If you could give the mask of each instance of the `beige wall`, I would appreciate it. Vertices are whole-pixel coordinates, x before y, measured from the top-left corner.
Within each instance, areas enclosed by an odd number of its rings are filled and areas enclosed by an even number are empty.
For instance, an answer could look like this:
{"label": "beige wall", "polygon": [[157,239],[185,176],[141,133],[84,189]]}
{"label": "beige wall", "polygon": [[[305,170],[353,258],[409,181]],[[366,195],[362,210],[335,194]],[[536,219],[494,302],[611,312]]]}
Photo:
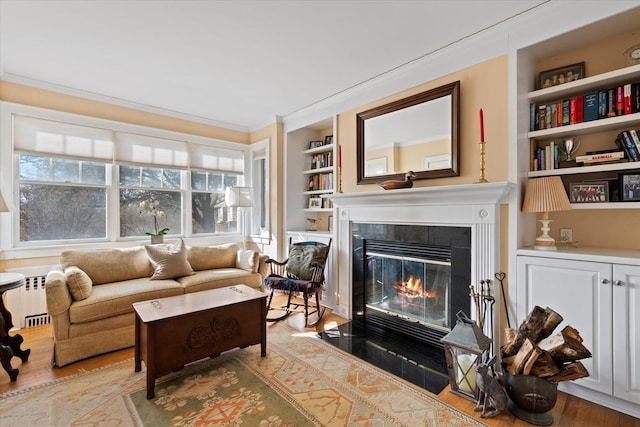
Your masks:
{"label": "beige wall", "polygon": [[249,140],[249,133],[236,131],[214,126],[189,121],[119,106],[103,102],[95,101],[5,81],[0,81],[0,100],[9,102],[94,117],[189,134],[233,142],[248,144]]}
{"label": "beige wall", "polygon": [[[550,213],[550,218],[554,221],[551,225],[551,235],[558,239],[560,228],[573,228],[573,239],[583,246],[628,249],[640,249],[640,214],[637,208],[609,210],[576,210]],[[536,67],[539,72],[585,61],[585,73],[587,77],[628,66],[625,61],[624,52],[633,45],[637,45],[640,40],[640,28],[634,31],[625,33],[591,44],[587,47],[556,55],[551,57],[538,60]],[[579,155],[591,150],[606,148],[615,148],[615,137],[619,131],[610,131],[577,137],[581,144],[577,153]]]}
{"label": "beige wall", "polygon": [[481,107],[484,112],[486,148],[486,165],[485,178],[491,182],[507,181],[508,177],[507,155],[508,151],[508,91],[507,82],[508,70],[507,55],[499,57],[374,102],[343,113],[339,115],[339,130],[338,141],[342,147],[343,165],[343,193],[379,190],[378,185],[357,185],[356,156],[356,116],[359,112],[459,80],[460,86],[460,176],[455,177],[420,180],[415,182],[415,187],[468,184],[473,183],[479,176],[480,171],[479,158],[480,148],[479,111]]}

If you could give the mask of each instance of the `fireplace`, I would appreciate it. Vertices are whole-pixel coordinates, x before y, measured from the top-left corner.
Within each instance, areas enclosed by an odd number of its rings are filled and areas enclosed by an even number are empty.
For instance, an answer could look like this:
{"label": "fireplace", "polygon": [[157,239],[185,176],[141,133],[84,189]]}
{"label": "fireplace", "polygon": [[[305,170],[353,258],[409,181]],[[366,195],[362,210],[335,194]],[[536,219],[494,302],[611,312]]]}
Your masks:
{"label": "fireplace", "polygon": [[353,292],[352,319],[363,327],[380,333],[391,332],[398,333],[413,339],[441,347],[440,339],[449,332],[455,323],[456,313],[460,310],[470,313],[469,287],[471,272],[471,228],[465,227],[362,223],[352,223]]}

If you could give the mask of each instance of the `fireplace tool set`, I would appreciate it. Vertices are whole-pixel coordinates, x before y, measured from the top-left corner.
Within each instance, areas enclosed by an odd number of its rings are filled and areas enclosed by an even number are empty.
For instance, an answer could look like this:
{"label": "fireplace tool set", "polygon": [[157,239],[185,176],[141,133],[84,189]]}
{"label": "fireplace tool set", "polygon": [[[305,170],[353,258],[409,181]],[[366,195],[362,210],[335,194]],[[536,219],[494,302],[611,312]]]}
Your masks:
{"label": "fireplace tool set", "polygon": [[[486,324],[487,319],[490,323],[489,328],[492,337],[494,328],[493,320],[495,299],[492,293],[491,285],[492,281],[491,279],[480,280],[477,292],[475,285],[470,285],[470,295],[473,299],[476,309],[477,316],[476,323],[482,330]],[[500,283],[502,292],[507,323],[508,327],[511,328],[506,298],[504,298],[504,280],[506,276],[505,272],[495,273],[495,277]],[[493,354],[493,348],[491,348],[490,354]],[[487,318],[487,313],[489,317]]]}

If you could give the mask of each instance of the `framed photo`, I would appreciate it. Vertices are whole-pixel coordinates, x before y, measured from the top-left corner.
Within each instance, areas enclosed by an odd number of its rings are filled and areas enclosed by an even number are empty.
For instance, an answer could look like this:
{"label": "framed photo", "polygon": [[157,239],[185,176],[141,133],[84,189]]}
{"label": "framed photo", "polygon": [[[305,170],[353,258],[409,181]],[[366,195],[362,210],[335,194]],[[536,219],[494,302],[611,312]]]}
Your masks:
{"label": "framed photo", "polygon": [[318,209],[322,207],[322,199],[318,197],[313,197],[309,199],[309,203],[308,207],[311,209]]}
{"label": "framed photo", "polygon": [[585,77],[585,62],[575,64],[545,71],[539,73],[539,89],[543,89],[576,80],[581,79]]}
{"label": "framed photo", "polygon": [[332,144],[333,142],[333,135],[328,135],[330,136],[326,136],[325,139],[324,144],[327,145]]}
{"label": "framed photo", "polygon": [[640,201],[640,173],[620,173],[619,176],[619,190],[621,195],[620,200],[625,201]]}
{"label": "framed photo", "polygon": [[609,195],[608,182],[604,181],[595,181],[593,182],[582,182],[570,183],[570,199],[571,203],[594,203],[609,202]]}
{"label": "framed photo", "polygon": [[319,147],[323,145],[323,141],[319,140],[317,141],[310,141],[309,145],[309,149],[311,149]]}

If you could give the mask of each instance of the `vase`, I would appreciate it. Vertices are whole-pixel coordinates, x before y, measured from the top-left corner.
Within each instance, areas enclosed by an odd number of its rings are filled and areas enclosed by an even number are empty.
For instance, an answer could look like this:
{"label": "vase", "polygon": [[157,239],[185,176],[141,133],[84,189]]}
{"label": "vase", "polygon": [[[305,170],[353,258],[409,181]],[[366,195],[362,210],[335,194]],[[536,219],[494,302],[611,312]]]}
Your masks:
{"label": "vase", "polygon": [[151,238],[151,244],[162,244],[164,240],[164,236],[162,235],[152,235]]}

